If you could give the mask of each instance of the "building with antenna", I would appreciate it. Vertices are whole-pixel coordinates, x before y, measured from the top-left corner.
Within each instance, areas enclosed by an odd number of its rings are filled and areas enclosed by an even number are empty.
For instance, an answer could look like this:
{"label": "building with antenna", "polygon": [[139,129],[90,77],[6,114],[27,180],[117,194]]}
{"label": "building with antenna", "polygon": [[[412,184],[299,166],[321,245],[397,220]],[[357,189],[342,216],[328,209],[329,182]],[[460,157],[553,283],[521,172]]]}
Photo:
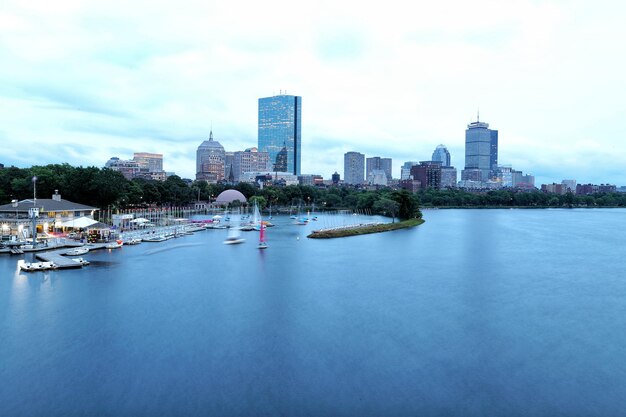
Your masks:
{"label": "building with antenna", "polygon": [[298,96],[286,95],[281,90],[281,95],[263,98],[259,98],[258,105],[258,150],[269,154],[273,172],[288,172],[295,175],[301,175],[301,114],[302,98]]}
{"label": "building with antenna", "polygon": [[467,127],[465,137],[465,168],[462,172],[462,180],[480,181],[485,182],[496,176],[498,160],[498,130],[489,129],[489,123],[480,122],[478,114],[476,122],[471,122]]}

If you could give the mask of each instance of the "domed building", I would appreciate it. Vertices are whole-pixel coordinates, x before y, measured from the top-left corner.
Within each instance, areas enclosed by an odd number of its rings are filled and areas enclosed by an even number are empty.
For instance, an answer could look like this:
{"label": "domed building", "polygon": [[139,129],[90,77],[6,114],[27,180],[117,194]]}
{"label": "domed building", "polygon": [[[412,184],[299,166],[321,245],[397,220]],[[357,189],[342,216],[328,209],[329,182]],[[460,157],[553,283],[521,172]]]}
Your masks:
{"label": "domed building", "polygon": [[238,200],[243,204],[247,203],[247,199],[242,193],[237,190],[230,189],[224,191],[218,195],[215,201],[215,205],[226,205],[230,204],[235,201]]}
{"label": "domed building", "polygon": [[196,180],[205,180],[211,183],[216,183],[224,179],[225,150],[219,142],[213,140],[212,130],[208,141],[204,141],[197,149],[196,169]]}

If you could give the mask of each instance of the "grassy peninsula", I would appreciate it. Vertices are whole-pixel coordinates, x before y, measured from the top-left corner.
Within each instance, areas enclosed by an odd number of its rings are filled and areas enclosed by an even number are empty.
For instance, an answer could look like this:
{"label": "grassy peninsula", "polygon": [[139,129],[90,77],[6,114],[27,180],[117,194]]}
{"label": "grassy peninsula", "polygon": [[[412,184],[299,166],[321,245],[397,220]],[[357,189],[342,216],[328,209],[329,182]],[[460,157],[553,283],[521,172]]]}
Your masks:
{"label": "grassy peninsula", "polygon": [[307,237],[312,238],[321,238],[323,239],[344,237],[361,235],[373,233],[377,233],[401,229],[413,227],[424,223],[424,220],[420,218],[412,218],[414,219],[405,220],[400,222],[394,223],[376,224],[357,226],[350,228],[341,228],[310,233]]}

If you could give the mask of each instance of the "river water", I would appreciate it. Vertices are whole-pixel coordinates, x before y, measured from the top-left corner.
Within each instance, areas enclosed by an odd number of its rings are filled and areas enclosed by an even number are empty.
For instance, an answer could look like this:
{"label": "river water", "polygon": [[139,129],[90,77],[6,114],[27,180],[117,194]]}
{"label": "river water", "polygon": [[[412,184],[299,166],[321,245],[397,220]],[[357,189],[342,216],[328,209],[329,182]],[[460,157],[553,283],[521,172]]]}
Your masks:
{"label": "river water", "polygon": [[0,255],[0,416],[287,415],[318,415],[605,416],[626,414],[626,210],[617,209],[575,210],[430,210],[423,213],[427,223],[410,230],[332,240],[306,239],[306,233],[324,222],[295,226],[286,217],[275,220],[277,227],[268,229],[269,250],[256,250],[257,231],[244,234],[248,241],[242,245],[224,246],[225,230],[209,230],[179,239],[91,252],[84,257],[93,263],[80,270],[21,273],[16,267],[19,256]]}

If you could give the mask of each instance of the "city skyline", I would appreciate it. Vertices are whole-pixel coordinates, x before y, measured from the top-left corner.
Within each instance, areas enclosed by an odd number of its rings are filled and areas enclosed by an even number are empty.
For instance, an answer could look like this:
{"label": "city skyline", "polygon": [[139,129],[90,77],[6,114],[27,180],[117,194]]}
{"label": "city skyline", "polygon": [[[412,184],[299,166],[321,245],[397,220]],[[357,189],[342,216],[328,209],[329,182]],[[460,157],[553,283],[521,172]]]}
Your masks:
{"label": "city skyline", "polygon": [[[233,5],[206,3],[163,4],[147,18],[144,13],[147,3],[97,5],[70,1],[31,5],[9,0],[0,14],[0,78],[0,139],[4,145],[1,163],[23,167],[58,162],[98,166],[111,156],[129,157],[137,150],[164,154],[165,170],[193,179],[195,149],[213,127],[227,151],[242,150],[257,144],[257,100],[283,91],[303,97],[306,103],[302,129],[302,173],[329,175],[343,168],[343,156],[348,150],[395,159],[393,178],[399,178],[402,161],[428,159],[437,144],[446,144],[455,167],[463,168],[464,129],[480,107],[481,115],[499,129],[499,162],[535,175],[538,185],[575,177],[579,183],[626,183],[621,167],[626,160],[625,128],[621,119],[621,96],[626,59],[618,52],[626,31],[619,19],[625,6],[617,2],[602,8],[580,2],[537,2],[528,0],[506,5],[491,1],[456,2],[450,14],[450,5],[398,2],[385,9],[372,9],[351,3],[304,5],[297,11],[285,2],[251,5],[245,17]],[[281,25],[266,25],[267,21],[282,21]],[[419,7],[420,17],[408,12]],[[295,19],[305,13],[307,20]]]}

